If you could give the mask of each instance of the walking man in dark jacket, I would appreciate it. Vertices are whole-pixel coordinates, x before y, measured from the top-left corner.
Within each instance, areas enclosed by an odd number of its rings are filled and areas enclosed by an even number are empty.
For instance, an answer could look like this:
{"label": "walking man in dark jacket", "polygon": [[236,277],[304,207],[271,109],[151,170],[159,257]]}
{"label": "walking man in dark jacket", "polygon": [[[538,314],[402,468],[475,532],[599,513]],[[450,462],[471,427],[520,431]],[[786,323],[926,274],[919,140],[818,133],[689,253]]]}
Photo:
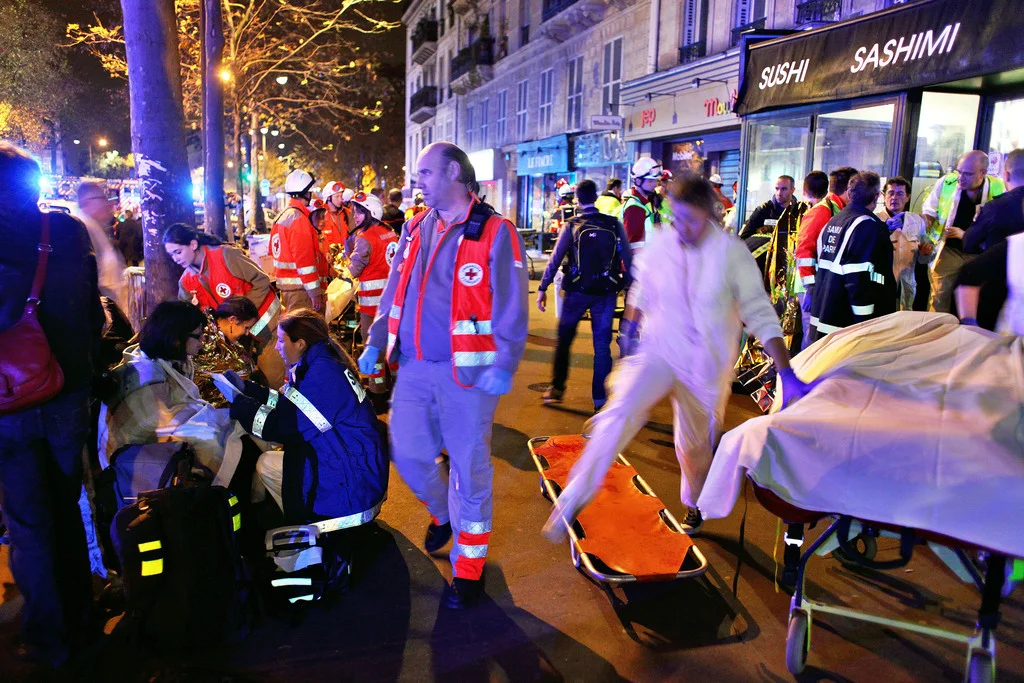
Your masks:
{"label": "walking man in dark jacket", "polygon": [[888,227],[874,214],[881,188],[880,177],[875,172],[860,172],[851,178],[848,186],[849,204],[826,224],[819,234],[817,247],[818,259],[811,311],[811,331],[812,341],[850,325],[880,317],[898,310],[898,293],[893,268],[893,252]]}
{"label": "walking man in dark jacket", "polygon": [[[24,599],[21,641],[15,653],[18,658],[57,668],[68,659],[73,643],[80,642],[90,621],[91,583],[86,541],[78,502],[82,484],[82,454],[90,429],[89,397],[96,354],[104,321],[97,283],[97,266],[89,236],[81,221],[55,211],[49,216],[51,248],[38,318],[64,376],[63,390],[53,398],[28,409],[0,415],[0,495],[11,542],[10,568]],[[0,141],[0,229],[5,247],[0,253],[0,330],[6,330],[19,321],[30,291],[40,251],[42,216],[38,208],[40,167],[26,152]],[[0,349],[0,360],[11,349]]]}
{"label": "walking man in dark jacket", "polygon": [[537,301],[538,308],[543,312],[547,302],[547,289],[564,259],[568,258],[562,283],[566,295],[559,326],[552,384],[544,395],[544,403],[561,403],[568,373],[571,346],[582,316],[590,310],[594,352],[594,369],[592,391],[595,411],[600,410],[607,400],[605,381],[613,365],[610,350],[613,319],[618,293],[629,285],[632,256],[627,236],[619,220],[598,211],[594,205],[597,198],[597,187],[593,180],[584,180],[578,185],[576,194],[581,212],[563,227],[540,284]]}

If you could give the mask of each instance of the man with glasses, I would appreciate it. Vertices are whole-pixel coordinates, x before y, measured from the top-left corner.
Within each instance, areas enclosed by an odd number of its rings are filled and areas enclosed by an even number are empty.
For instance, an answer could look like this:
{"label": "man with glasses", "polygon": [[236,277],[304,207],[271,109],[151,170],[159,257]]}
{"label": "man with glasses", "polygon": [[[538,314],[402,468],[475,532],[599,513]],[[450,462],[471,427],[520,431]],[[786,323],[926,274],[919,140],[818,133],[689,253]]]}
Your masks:
{"label": "man with glasses", "polygon": [[[935,248],[928,239],[924,220],[920,215],[907,211],[910,198],[910,184],[904,177],[896,176],[888,179],[883,189],[882,201],[875,214],[887,224],[894,249],[894,269],[897,274],[901,291],[900,298],[900,310],[913,310],[917,291],[917,265],[926,266]],[[927,275],[925,275],[925,286],[927,286]]]}
{"label": "man with glasses", "polygon": [[931,288],[929,310],[935,312],[950,312],[957,275],[962,265],[973,257],[965,254],[963,239],[965,231],[970,227],[981,207],[989,201],[1005,192],[1005,185],[1001,179],[985,174],[989,164],[988,155],[979,149],[960,155],[955,172],[948,174],[933,187],[921,210],[928,224],[928,236],[936,245],[936,256],[931,266],[930,280]]}

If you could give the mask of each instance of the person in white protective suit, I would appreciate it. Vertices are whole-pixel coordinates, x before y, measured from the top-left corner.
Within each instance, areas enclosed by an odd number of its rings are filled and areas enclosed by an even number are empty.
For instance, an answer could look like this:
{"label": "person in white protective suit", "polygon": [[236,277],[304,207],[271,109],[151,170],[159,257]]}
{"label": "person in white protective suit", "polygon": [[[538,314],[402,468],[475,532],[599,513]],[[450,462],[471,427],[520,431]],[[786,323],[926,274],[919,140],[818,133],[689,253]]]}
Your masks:
{"label": "person in white protective suit", "polygon": [[711,464],[713,449],[719,436],[744,326],[760,340],[778,368],[788,404],[811,389],[798,380],[791,369],[778,318],[765,291],[755,261],[742,241],[726,233],[711,220],[717,199],[709,182],[699,176],[675,179],[668,193],[673,222],[648,236],[648,246],[636,262],[636,275],[620,330],[621,359],[610,379],[611,401],[586,425],[591,437],[546,525],[545,534],[553,540],[563,537],[566,525],[595,496],[615,458],[645,424],[652,408],[667,395],[672,398],[675,448],[681,469],[681,499],[691,508],[682,526],[689,534],[698,532],[704,521],[695,505]]}

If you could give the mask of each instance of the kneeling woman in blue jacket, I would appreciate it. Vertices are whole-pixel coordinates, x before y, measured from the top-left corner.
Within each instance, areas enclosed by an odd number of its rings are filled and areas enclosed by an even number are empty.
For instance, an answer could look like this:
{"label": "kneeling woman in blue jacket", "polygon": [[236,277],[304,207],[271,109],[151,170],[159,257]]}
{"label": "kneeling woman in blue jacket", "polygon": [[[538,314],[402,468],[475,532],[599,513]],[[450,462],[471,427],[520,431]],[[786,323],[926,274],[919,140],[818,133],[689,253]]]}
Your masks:
{"label": "kneeling woman in blue jacket", "polygon": [[[277,348],[286,362],[291,380],[278,392],[246,380],[242,393],[235,397],[229,414],[255,436],[284,444],[284,453],[274,451],[262,454],[256,468],[261,478],[291,524],[317,519],[337,520],[337,528],[355,526],[373,520],[386,496],[389,472],[386,437],[360,382],[358,371],[352,359],[330,338],[325,320],[310,310],[300,309],[279,319]],[[243,384],[235,376],[232,383]]]}

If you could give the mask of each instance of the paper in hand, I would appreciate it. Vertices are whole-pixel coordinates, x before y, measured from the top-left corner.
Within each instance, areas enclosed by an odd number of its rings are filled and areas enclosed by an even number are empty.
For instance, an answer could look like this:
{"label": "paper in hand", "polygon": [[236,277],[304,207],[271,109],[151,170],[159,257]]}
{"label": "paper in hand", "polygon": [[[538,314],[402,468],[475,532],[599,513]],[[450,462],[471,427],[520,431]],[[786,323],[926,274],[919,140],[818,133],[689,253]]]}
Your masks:
{"label": "paper in hand", "polygon": [[210,375],[214,384],[223,395],[228,402],[233,402],[237,395],[241,393],[237,387],[229,381],[223,373],[211,373]]}

